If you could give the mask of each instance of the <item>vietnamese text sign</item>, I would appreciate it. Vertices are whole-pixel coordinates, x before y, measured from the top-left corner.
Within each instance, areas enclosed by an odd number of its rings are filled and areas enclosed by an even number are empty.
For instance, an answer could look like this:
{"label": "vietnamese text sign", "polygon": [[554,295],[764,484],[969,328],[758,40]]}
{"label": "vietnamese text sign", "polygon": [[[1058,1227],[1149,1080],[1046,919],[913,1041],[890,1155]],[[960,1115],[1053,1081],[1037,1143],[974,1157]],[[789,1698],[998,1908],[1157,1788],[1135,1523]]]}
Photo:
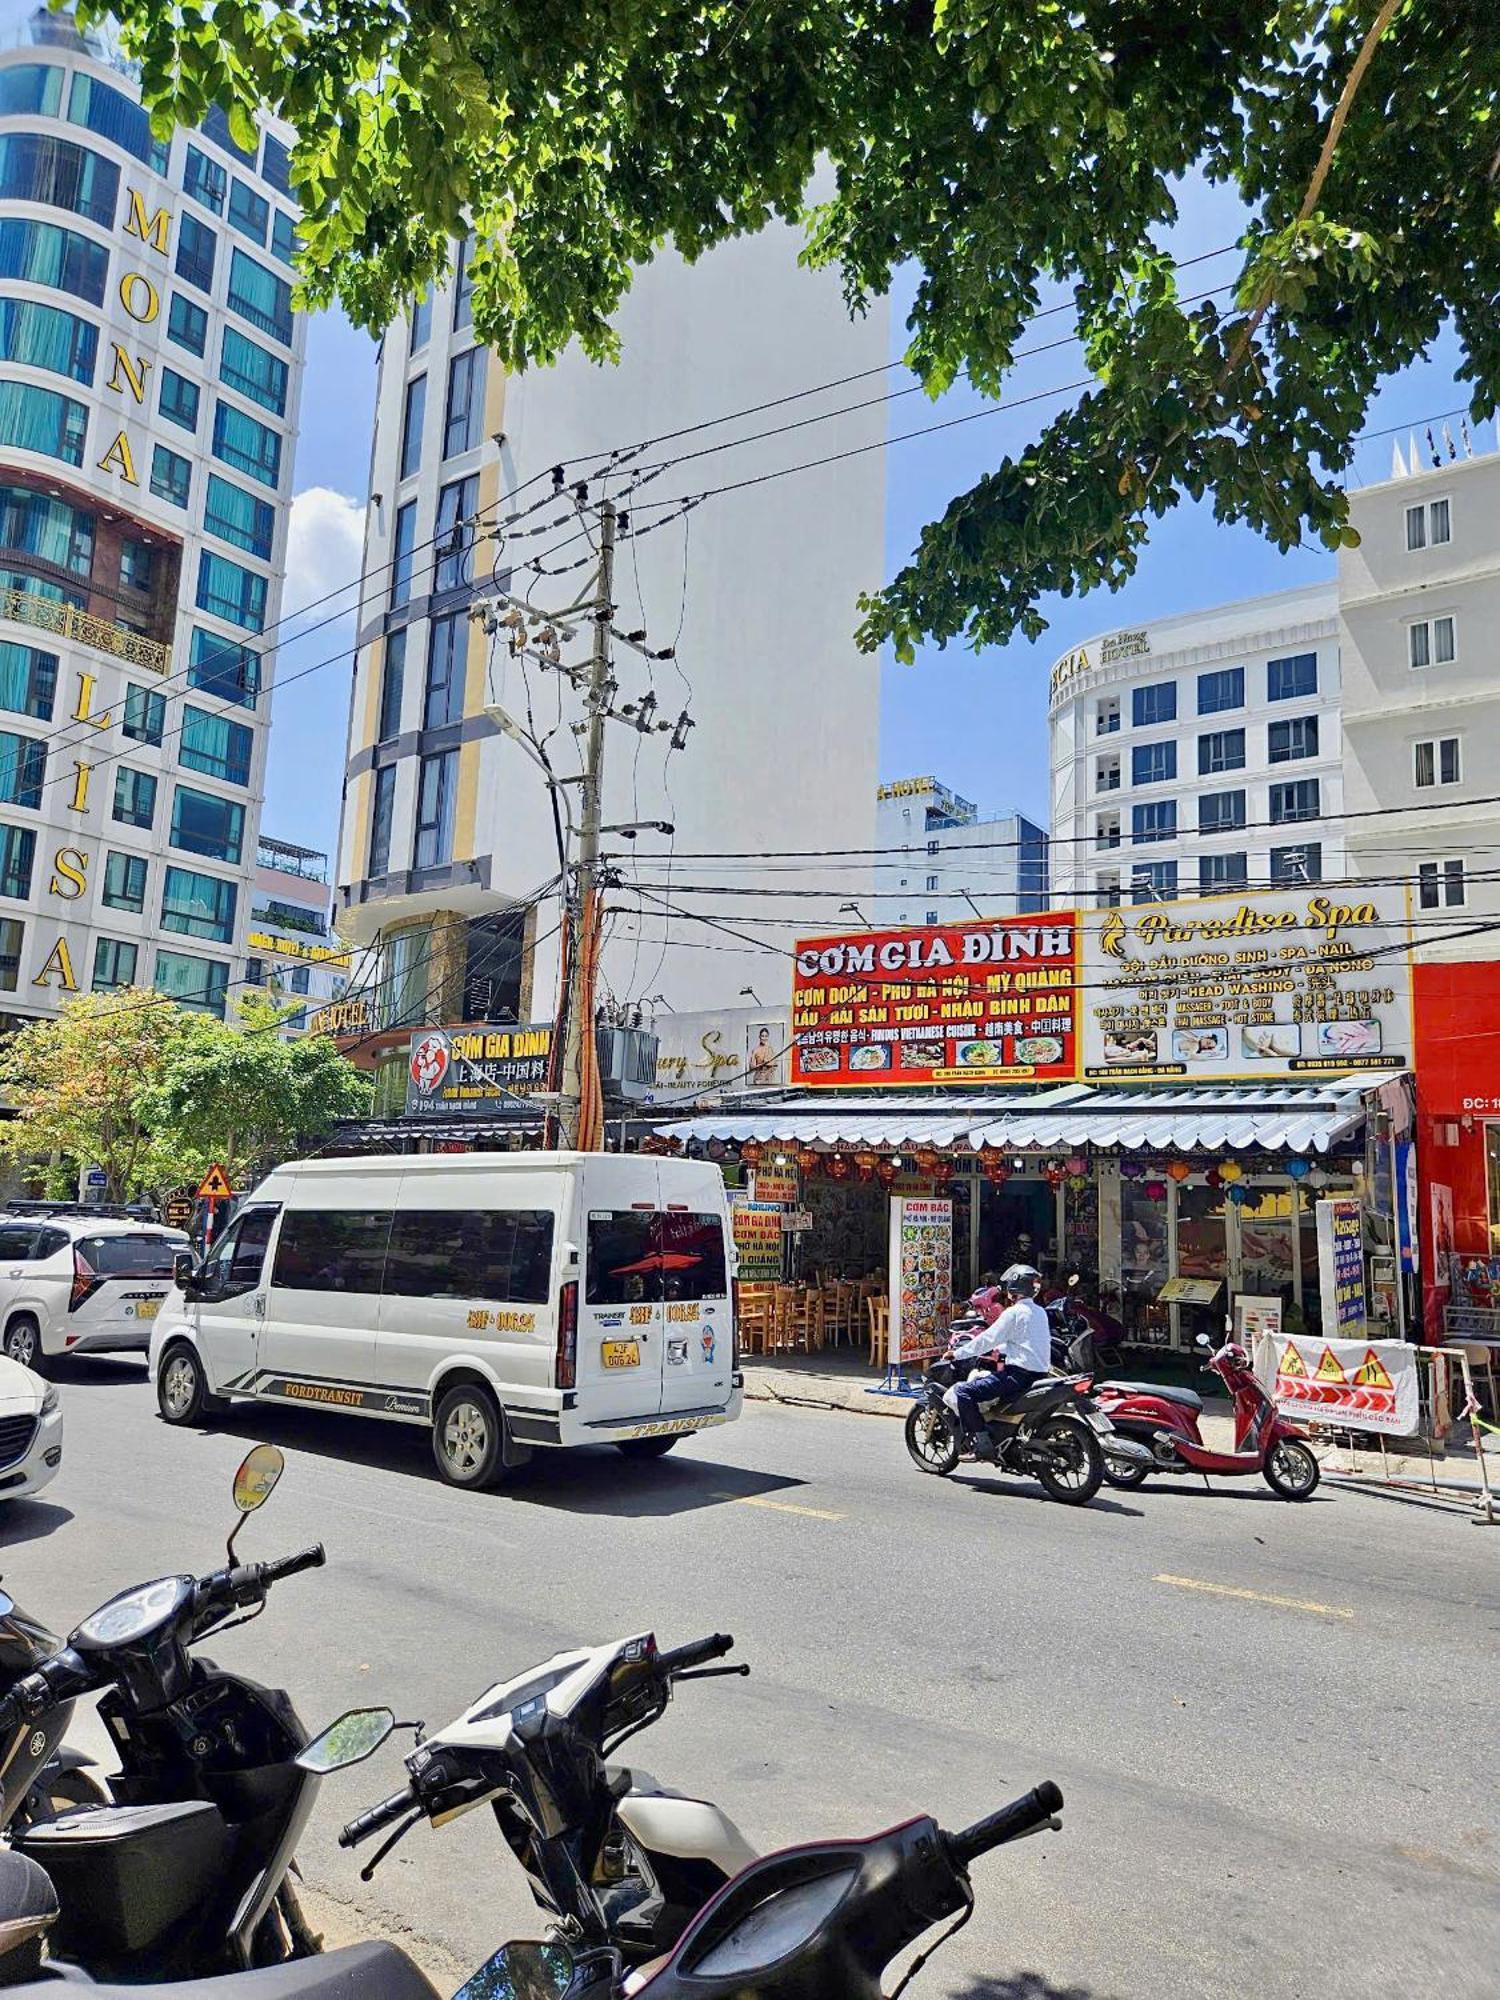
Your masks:
{"label": "vietnamese text sign", "polygon": [[1077,928],[1071,911],[958,925],[844,934],[803,940],[796,946],[792,1014],[792,1082],[814,1085],[897,1087],[928,1084],[1071,1079],[1076,1068]]}
{"label": "vietnamese text sign", "polygon": [[890,1204],[890,1260],[889,1363],[894,1366],[940,1354],[945,1348],[952,1315],[952,1203],[948,1200],[923,1197],[895,1197]]}
{"label": "vietnamese text sign", "polygon": [[552,1036],[551,1024],[528,1025],[470,1031],[431,1029],[414,1032],[409,1059],[406,1108],[407,1116],[472,1115],[504,1108],[517,1097],[545,1086]]}
{"label": "vietnamese text sign", "polygon": [[1255,1369],[1279,1408],[1291,1419],[1347,1430],[1379,1432],[1397,1436],[1412,1436],[1419,1428],[1419,1390],[1415,1350],[1400,1341],[1335,1340],[1278,1334],[1265,1337],[1257,1344]]}
{"label": "vietnamese text sign", "polygon": [[756,1202],[789,1206],[795,1205],[798,1197],[798,1176],[795,1166],[757,1166],[753,1171],[752,1186],[753,1198]]}
{"label": "vietnamese text sign", "polygon": [[778,1206],[736,1200],[731,1203],[732,1235],[738,1259],[738,1276],[742,1281],[777,1280],[782,1274],[782,1212]]}
{"label": "vietnamese text sign", "polygon": [[351,962],[351,954],[340,947],[314,943],[306,939],[256,931],[247,934],[247,945],[251,950],[293,958],[306,963],[326,964],[347,969]]}
{"label": "vietnamese text sign", "polygon": [[1337,893],[1303,888],[1170,904],[1146,903],[1079,914],[1084,992],[1081,1024],[1082,1076],[1263,1081],[1280,1076],[1333,1075],[1408,1067],[1411,1044],[1408,912],[1405,891],[1388,887]]}
{"label": "vietnamese text sign", "polygon": [[1362,1205],[1357,1198],[1320,1199],[1316,1204],[1316,1225],[1323,1325],[1331,1336],[1358,1338],[1364,1334],[1368,1317],[1365,1276]]}

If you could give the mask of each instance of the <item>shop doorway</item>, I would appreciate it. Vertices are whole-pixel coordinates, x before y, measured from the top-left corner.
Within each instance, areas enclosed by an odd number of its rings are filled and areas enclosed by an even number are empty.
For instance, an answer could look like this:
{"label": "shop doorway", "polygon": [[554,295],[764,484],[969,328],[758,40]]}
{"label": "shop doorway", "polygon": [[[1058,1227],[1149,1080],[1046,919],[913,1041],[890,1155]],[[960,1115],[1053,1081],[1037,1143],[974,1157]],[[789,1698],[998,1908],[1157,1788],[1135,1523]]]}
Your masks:
{"label": "shop doorway", "polygon": [[1056,1261],[1056,1197],[1054,1187],[1039,1179],[1028,1179],[1017,1176],[998,1187],[987,1180],[979,1182],[978,1279],[989,1273],[998,1274],[1014,1262],[1027,1262],[1044,1269]]}

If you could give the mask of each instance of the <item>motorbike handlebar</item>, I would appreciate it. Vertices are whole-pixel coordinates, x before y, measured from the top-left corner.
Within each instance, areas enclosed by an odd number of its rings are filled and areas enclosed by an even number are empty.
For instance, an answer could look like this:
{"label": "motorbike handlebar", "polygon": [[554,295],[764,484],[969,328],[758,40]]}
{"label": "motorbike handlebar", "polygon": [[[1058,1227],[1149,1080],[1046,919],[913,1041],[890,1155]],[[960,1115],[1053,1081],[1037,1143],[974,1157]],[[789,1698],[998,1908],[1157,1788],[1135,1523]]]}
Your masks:
{"label": "motorbike handlebar", "polygon": [[1041,1829],[1063,1809],[1063,1796],[1056,1783],[1045,1781],[1030,1792],[959,1833],[945,1835],[949,1855],[958,1866],[966,1868],[978,1856],[997,1847]]}
{"label": "motorbike handlebar", "polygon": [[295,1555],[259,1565],[261,1582],[267,1586],[308,1570],[324,1566],[326,1562],[326,1554],[323,1544],[312,1545]]}
{"label": "motorbike handlebar", "polygon": [[39,1717],[58,1702],[83,1690],[77,1657],[70,1652],[47,1661],[31,1674],[21,1678],[0,1702],[0,1736]]}
{"label": "motorbike handlebar", "polygon": [[345,1825],[338,1836],[340,1848],[353,1848],[399,1818],[412,1809],[416,1802],[412,1786],[408,1783],[405,1787]]}
{"label": "motorbike handlebar", "polygon": [[734,1646],[733,1636],[725,1634],[716,1634],[658,1654],[657,1665],[659,1673],[668,1678],[727,1654]]}

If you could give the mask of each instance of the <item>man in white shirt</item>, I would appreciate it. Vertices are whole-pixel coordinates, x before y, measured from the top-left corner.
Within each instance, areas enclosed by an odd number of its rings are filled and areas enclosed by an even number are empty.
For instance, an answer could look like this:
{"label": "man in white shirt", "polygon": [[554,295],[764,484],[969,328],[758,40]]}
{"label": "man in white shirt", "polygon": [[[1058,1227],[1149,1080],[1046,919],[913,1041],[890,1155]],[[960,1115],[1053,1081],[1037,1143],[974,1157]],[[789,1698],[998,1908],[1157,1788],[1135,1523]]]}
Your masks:
{"label": "man in white shirt", "polygon": [[980,1408],[981,1404],[1008,1406],[1050,1370],[1051,1358],[1051,1324],[1035,1296],[1042,1280],[1034,1267],[1017,1265],[1006,1271],[1001,1282],[1013,1301],[997,1319],[954,1352],[953,1359],[968,1360],[991,1355],[1002,1365],[972,1376],[949,1391],[944,1399],[958,1416],[964,1443],[979,1456],[992,1459],[997,1455]]}

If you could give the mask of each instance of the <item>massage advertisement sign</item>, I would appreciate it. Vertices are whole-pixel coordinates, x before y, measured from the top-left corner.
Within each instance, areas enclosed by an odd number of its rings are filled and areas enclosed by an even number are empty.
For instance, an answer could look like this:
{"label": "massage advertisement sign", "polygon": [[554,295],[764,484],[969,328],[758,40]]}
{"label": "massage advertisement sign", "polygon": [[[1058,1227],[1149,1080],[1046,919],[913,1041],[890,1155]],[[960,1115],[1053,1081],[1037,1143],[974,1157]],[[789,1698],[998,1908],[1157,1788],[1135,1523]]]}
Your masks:
{"label": "massage advertisement sign", "polygon": [[898,1088],[918,1085],[1069,1080],[1075,1075],[1078,984],[1078,927],[1073,913],[1065,912],[947,926],[847,933],[804,940],[796,946],[793,991],[792,1082],[811,1086]]}

